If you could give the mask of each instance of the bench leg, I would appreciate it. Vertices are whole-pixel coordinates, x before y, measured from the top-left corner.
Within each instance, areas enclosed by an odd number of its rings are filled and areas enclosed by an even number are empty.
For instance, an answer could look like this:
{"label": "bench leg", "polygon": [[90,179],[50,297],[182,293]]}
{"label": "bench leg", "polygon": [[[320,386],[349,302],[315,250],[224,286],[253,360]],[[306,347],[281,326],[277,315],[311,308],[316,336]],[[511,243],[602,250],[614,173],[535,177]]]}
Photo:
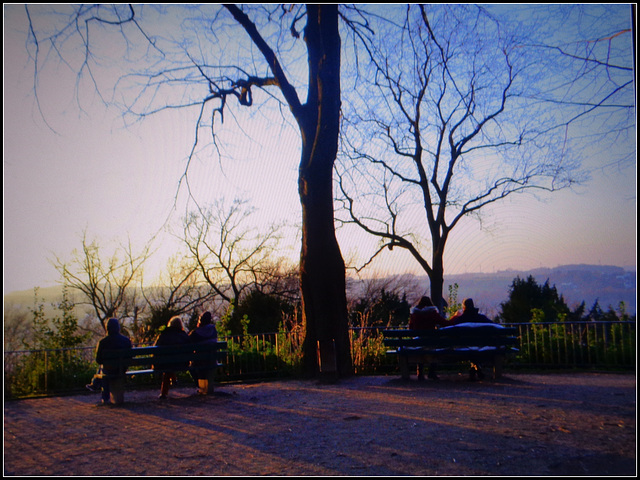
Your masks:
{"label": "bench leg", "polygon": [[175,385],[177,380],[177,376],[175,372],[162,372],[161,391],[161,398],[165,398],[168,396],[169,392],[171,386]]}
{"label": "bench leg", "polygon": [[494,358],[493,368],[493,372],[492,373],[493,379],[497,379],[501,378],[502,374],[502,369],[504,361],[503,356],[499,356]]}
{"label": "bench leg", "polygon": [[402,380],[409,380],[410,376],[409,367],[408,357],[401,354],[398,358],[401,375]]}

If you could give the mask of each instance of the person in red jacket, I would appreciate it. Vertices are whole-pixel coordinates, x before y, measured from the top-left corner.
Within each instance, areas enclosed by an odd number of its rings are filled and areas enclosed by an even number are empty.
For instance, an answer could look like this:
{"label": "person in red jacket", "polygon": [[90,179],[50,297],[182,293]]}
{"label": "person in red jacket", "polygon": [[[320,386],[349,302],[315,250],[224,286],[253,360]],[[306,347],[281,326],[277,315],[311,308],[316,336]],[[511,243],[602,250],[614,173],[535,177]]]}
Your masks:
{"label": "person in red jacket", "polygon": [[409,328],[413,330],[424,330],[435,329],[442,326],[446,326],[448,322],[439,312],[437,308],[433,304],[430,298],[426,296],[423,296],[417,305],[410,310]]}
{"label": "person in red jacket", "polygon": [[[423,296],[415,307],[410,310],[409,329],[414,330],[434,330],[438,328],[449,324],[447,320],[441,315],[429,297]],[[429,379],[437,380],[438,377],[436,373],[437,363],[430,363],[427,375]],[[419,363],[417,369],[418,380],[424,380],[423,364]]]}

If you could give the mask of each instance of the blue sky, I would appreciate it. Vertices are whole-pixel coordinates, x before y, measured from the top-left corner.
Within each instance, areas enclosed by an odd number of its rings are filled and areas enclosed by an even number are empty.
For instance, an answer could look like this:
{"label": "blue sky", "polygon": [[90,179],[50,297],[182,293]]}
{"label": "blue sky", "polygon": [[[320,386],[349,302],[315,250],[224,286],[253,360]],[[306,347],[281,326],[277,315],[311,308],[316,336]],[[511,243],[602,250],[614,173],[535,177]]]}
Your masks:
{"label": "blue sky", "polygon": [[[74,101],[74,75],[61,67],[42,84],[42,109],[55,132],[44,123],[32,100],[33,71],[26,58],[24,28],[24,8],[20,5],[5,5],[4,57],[3,246],[3,274],[4,292],[54,285],[60,279],[50,260],[55,257],[68,258],[79,247],[83,231],[106,246],[130,237],[135,247],[140,247],[163,228],[168,217],[176,221],[184,212],[184,189],[179,194],[177,211],[173,210],[177,187],[193,140],[192,119],[184,112],[165,113],[124,130],[119,112],[105,109],[90,91],[83,92],[83,112]],[[518,196],[487,211],[481,228],[476,221],[465,222],[451,239],[446,258],[448,272],[453,273],[536,268],[578,263],[626,266],[636,265],[636,161],[617,164],[599,155],[583,159],[593,178],[587,184],[539,198]],[[189,181],[197,200],[203,204],[224,196],[249,198],[263,221],[287,222],[291,234],[281,250],[296,259],[299,247],[295,226],[301,219],[297,193],[297,166],[299,158],[299,137],[291,125],[281,125],[281,116],[252,113],[244,124],[245,132],[232,128],[226,133],[223,160],[216,160],[210,147],[200,151],[190,170]],[[162,233],[153,245],[158,249],[144,276],[150,280],[179,246],[171,236]],[[382,257],[374,266],[381,273],[417,272],[414,262],[396,249]],[[377,243],[354,230],[338,232],[344,256],[347,260]]]}

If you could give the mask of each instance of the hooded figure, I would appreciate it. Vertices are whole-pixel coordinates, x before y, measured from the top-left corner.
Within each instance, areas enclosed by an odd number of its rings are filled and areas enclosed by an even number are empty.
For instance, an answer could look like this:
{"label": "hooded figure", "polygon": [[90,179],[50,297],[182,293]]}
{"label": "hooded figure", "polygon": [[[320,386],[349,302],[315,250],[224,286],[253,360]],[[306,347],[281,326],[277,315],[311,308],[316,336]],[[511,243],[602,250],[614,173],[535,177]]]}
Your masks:
{"label": "hooded figure", "polygon": [[[189,335],[189,339],[191,343],[217,343],[217,331],[212,321],[212,316],[210,312],[204,312],[200,317],[197,326]],[[198,386],[198,394],[206,394],[209,388],[208,383],[209,376],[214,370],[208,360],[203,361],[192,361],[189,371],[192,377]],[[202,383],[201,387],[201,381],[207,384]]]}
{"label": "hooded figure", "polygon": [[494,323],[489,318],[484,315],[479,313],[479,309],[475,307],[472,297],[464,299],[462,304],[463,306],[462,312],[459,312],[451,318],[452,324],[471,323]]}
{"label": "hooded figure", "polygon": [[103,372],[110,375],[125,374],[121,367],[105,364],[105,351],[121,349],[128,349],[132,348],[132,344],[129,338],[120,333],[120,325],[117,318],[110,318],[107,322],[107,335],[99,341],[96,350],[96,363],[103,365]]}
{"label": "hooded figure", "polygon": [[117,393],[111,396],[112,381],[118,384],[117,380],[108,378],[112,376],[124,375],[126,371],[127,365],[119,364],[110,364],[104,353],[109,351],[132,348],[132,344],[129,338],[120,333],[120,325],[118,319],[114,318],[110,318],[107,322],[107,335],[99,341],[96,350],[96,362],[101,365],[102,371],[106,376],[102,378],[102,403],[99,405],[109,405],[122,403],[123,399],[123,392],[118,386]]}
{"label": "hooded figure", "polygon": [[217,342],[217,331],[214,323],[212,323],[212,316],[210,312],[204,312],[200,317],[196,328],[189,334],[190,343]]}

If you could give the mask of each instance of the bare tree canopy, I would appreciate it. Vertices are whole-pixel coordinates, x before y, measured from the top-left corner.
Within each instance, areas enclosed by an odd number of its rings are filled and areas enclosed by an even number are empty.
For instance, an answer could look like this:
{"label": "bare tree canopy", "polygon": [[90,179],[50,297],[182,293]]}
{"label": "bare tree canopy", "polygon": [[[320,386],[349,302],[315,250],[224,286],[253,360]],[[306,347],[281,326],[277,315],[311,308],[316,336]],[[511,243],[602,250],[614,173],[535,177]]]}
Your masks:
{"label": "bare tree canopy", "polygon": [[[432,298],[442,306],[445,245],[462,218],[479,214],[485,207],[517,193],[543,191],[552,192],[570,187],[588,177],[581,160],[594,145],[604,149],[623,136],[633,135],[633,70],[629,44],[630,31],[618,21],[596,29],[593,24],[606,17],[606,9],[597,9],[599,17],[574,20],[581,10],[558,6],[555,18],[547,9],[538,22],[523,9],[510,10],[470,5],[408,5],[399,33],[378,36],[369,65],[360,65],[354,95],[347,97],[342,135],[342,156],[338,166],[339,188],[343,205],[342,222],[352,223],[382,240],[374,257],[386,248],[405,248],[430,277]],[[555,31],[564,22],[586,29],[582,32]],[[619,162],[629,161],[634,152],[623,152]],[[423,238],[429,242],[430,248],[422,246]]]}
{"label": "bare tree canopy", "polygon": [[[26,6],[30,31],[29,45],[35,68],[35,91],[42,65],[51,59],[68,65],[78,73],[79,87],[87,85],[80,80],[88,80],[89,87],[106,103],[119,105],[134,120],[175,109],[187,109],[194,114],[194,141],[180,185],[189,186],[189,165],[198,153],[203,130],[214,134],[207,139],[220,151],[220,123],[239,114],[236,107],[255,106],[274,99],[299,130],[301,141],[298,187],[302,216],[302,242],[300,258],[300,271],[303,313],[306,324],[305,357],[306,370],[313,375],[317,370],[316,346],[319,341],[335,343],[338,372],[347,376],[351,371],[345,286],[344,263],[334,231],[332,174],[337,153],[341,94],[340,90],[341,40],[337,5],[144,5],[84,5]],[[117,64],[116,74],[109,68]]]}
{"label": "bare tree canopy", "polygon": [[102,332],[106,332],[106,322],[110,317],[117,316],[121,318],[130,317],[135,320],[141,308],[141,303],[137,298],[139,284],[143,271],[143,266],[149,255],[149,248],[145,247],[141,252],[134,252],[131,244],[119,245],[111,255],[103,254],[105,245],[101,245],[97,239],[89,240],[85,231],[82,240],[81,252],[74,249],[71,260],[64,260],[57,257],[54,261],[54,265],[61,275],[65,286],[79,292],[82,300],[78,303],[90,306],[93,310],[102,327]]}

